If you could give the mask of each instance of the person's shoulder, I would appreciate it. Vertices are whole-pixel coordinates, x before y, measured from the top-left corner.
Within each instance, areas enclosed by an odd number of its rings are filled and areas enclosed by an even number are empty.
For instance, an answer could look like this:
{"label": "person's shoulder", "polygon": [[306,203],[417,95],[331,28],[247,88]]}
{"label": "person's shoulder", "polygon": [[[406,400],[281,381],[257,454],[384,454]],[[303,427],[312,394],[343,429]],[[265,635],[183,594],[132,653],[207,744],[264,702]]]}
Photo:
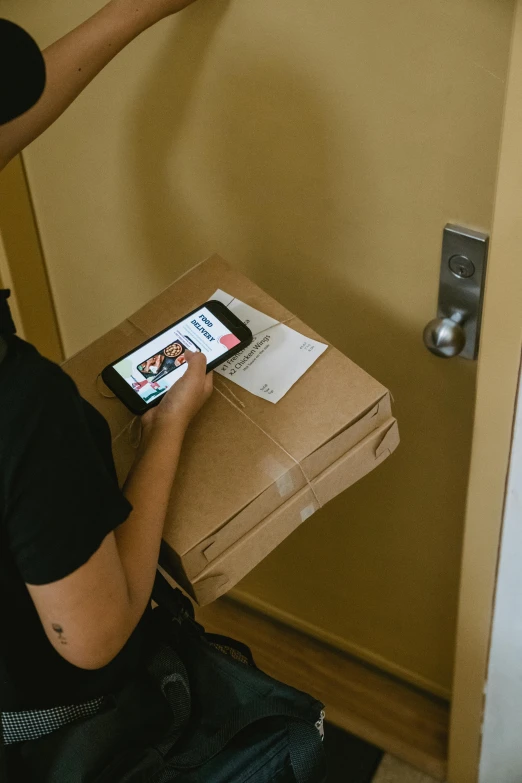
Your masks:
{"label": "person's shoulder", "polygon": [[70,377],[56,362],[42,355],[34,345],[18,338],[17,337],[19,356],[22,362],[26,362],[31,365],[34,370],[39,376],[48,378],[50,381],[64,385],[71,388],[76,386]]}
{"label": "person's shoulder", "polygon": [[10,409],[18,411],[24,415],[36,415],[44,409],[56,409],[59,405],[78,398],[79,393],[73,380],[63,370],[59,365],[44,356],[31,344],[19,338],[15,338],[7,361],[6,374],[8,378],[6,383],[11,397]]}
{"label": "person's shoulder", "polygon": [[41,355],[35,347],[17,337],[10,343],[8,356],[0,365],[0,430],[2,434],[0,441],[0,472],[12,474],[17,464],[32,455],[39,454],[51,443],[83,431],[83,410],[79,393],[72,379],[54,362]]}

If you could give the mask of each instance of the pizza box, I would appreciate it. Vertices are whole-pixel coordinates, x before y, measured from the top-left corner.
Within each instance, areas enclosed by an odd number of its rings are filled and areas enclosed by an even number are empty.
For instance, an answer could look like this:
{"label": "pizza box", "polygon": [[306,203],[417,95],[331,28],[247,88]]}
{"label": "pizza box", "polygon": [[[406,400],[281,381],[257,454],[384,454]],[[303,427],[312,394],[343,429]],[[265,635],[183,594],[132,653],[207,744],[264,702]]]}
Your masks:
{"label": "pizza box", "polygon": [[[331,345],[276,405],[256,396],[215,372],[215,393],[193,421],[185,439],[165,522],[161,561],[171,576],[203,606],[229,590],[316,510],[379,465],[399,444],[397,423],[392,415],[389,391]],[[216,254],[184,274],[150,302],[105,335],[63,363],[64,370],[75,380],[81,394],[105,416],[111,428],[113,451],[119,479],[123,484],[134,459],[139,438],[139,421],[108,390],[99,378],[102,368],[200,305],[220,289],[308,337],[323,342],[322,338],[273,298]]]}

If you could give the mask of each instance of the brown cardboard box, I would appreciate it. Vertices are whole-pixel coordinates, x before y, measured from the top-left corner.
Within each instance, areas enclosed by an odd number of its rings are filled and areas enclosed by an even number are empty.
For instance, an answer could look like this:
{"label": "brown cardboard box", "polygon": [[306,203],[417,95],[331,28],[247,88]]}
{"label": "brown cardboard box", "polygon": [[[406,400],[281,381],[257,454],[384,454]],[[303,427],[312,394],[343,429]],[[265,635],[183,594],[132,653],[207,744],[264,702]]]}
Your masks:
{"label": "brown cardboard box", "polygon": [[[214,394],[193,423],[186,437],[165,526],[162,562],[174,578],[203,606],[229,590],[313,512],[380,464],[399,445],[398,427],[391,414],[390,395],[386,389],[333,347],[329,347],[283,398],[275,405],[259,398],[216,374]],[[83,396],[99,409],[110,423],[115,459],[120,480],[124,480],[135,456],[136,428],[132,414],[97,379],[104,366],[200,305],[219,288],[314,339],[322,339],[290,312],[220,258],[215,255],[188,272],[135,314],[64,364],[64,369],[74,378]]]}

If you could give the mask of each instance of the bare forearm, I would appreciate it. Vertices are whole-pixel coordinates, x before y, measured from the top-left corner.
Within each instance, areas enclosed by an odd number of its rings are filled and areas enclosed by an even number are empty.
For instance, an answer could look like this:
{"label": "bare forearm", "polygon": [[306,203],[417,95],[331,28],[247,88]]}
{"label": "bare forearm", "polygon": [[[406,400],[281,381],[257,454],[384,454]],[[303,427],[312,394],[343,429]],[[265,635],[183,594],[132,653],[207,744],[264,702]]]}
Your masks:
{"label": "bare forearm", "polygon": [[125,494],[134,507],[127,521],[116,530],[116,541],[127,584],[130,610],[130,623],[135,625],[150,599],[158,558],[166,512],[175,476],[182,443],[186,428],[181,424],[168,430],[160,428],[144,431],[139,453],[124,487]]}
{"label": "bare forearm", "polygon": [[87,563],[60,581],[45,585],[27,585],[49,640],[58,652],[72,664],[87,669],[94,669],[104,666],[118,654],[140,620],[150,599],[155,574],[167,505],[175,475],[185,427],[174,425],[145,433],[139,452],[124,489],[126,495],[133,505],[133,510],[127,520],[104,540],[100,547]]}
{"label": "bare forearm", "polygon": [[132,5],[124,0],[112,0],[96,14],[42,52],[46,63],[47,78],[44,93],[36,105],[25,114],[0,128],[0,169],[4,167],[10,160],[52,124],[68,107],[97,74],[134,38],[156,20],[141,9],[138,2]]}
{"label": "bare forearm", "polygon": [[82,668],[91,669],[106,665],[122,648],[142,616],[151,595],[166,512],[183,440],[188,425],[212,392],[212,374],[206,374],[206,362],[203,354],[186,351],[187,367],[183,377],[167,392],[159,405],[146,413],[142,418],[143,436],[138,455],[123,489],[134,507],[127,521],[106,536],[100,546],[86,563],[61,580],[45,585],[27,585],[49,640],[58,652],[71,663]]}

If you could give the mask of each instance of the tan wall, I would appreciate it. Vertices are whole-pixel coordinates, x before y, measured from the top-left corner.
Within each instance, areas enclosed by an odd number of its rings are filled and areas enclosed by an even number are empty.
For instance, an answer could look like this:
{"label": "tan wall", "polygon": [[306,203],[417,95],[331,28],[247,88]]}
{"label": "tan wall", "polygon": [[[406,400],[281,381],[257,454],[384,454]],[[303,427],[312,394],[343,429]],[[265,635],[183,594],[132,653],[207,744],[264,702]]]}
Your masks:
{"label": "tan wall", "polygon": [[[146,34],[112,65],[55,127],[29,149],[26,160],[67,354],[79,349],[166,285],[180,271],[217,249],[393,390],[404,441],[395,458],[311,520],[241,584],[242,596],[439,693],[448,693],[451,681],[459,565],[476,365],[455,360],[446,364],[430,356],[421,344],[422,327],[435,314],[441,231],[448,219],[485,229],[490,225],[513,0],[357,0],[301,1],[203,0],[178,19]],[[92,0],[79,4],[48,0],[44,17],[34,5],[3,1],[7,13],[26,22],[45,44],[99,5]]]}

